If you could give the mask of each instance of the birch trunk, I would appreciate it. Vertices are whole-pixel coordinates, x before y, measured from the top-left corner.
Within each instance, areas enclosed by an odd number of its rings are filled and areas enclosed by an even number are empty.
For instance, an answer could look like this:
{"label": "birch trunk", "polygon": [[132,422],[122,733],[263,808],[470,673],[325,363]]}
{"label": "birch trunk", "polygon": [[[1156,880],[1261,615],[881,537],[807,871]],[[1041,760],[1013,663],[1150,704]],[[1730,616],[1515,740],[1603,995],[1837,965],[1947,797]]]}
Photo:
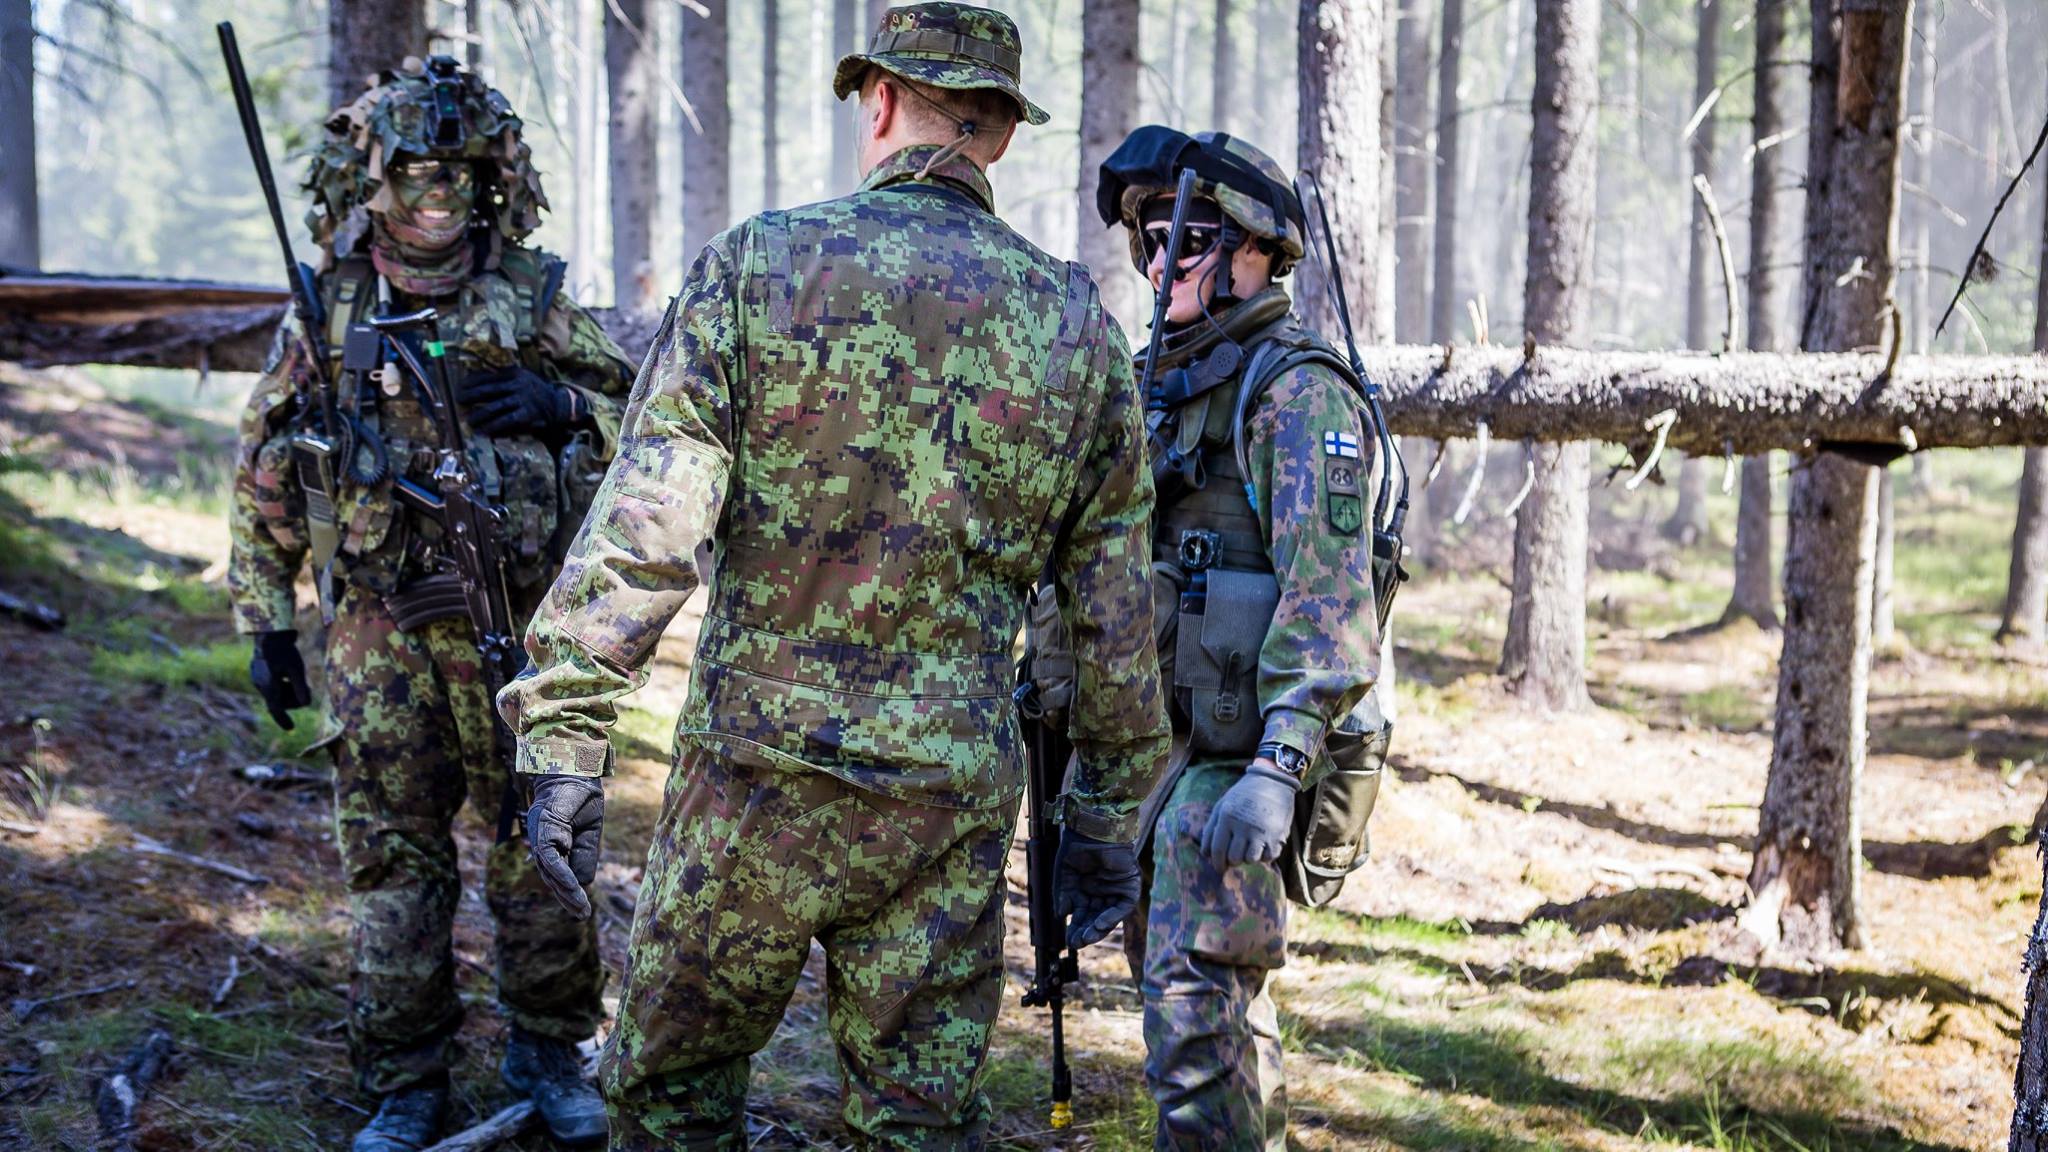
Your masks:
{"label": "birch trunk", "polygon": [[[1754,899],[1740,923],[1765,944],[1807,953],[1861,945],[1858,789],[1866,752],[1870,627],[1877,491],[1876,469],[1832,453],[1820,453],[1794,468],[1788,511],[1784,646],[1780,661],[1773,753],[1749,884]],[[1813,351],[1839,351],[1883,343],[1896,276],[1895,253],[1903,102],[1912,0],[1813,0],[1814,43],[1802,346]]]}
{"label": "birch trunk", "polygon": [[687,272],[707,242],[731,222],[730,153],[731,120],[727,55],[729,32],[729,0],[699,0],[707,14],[701,16],[687,6],[679,12],[681,48],[678,78],[686,101],[694,113],[695,123],[687,116],[682,119],[682,266]]}
{"label": "birch trunk", "polygon": [[[857,171],[859,108],[857,94],[833,106],[831,124],[831,168],[827,182],[828,193],[836,195],[850,190],[858,184],[860,175]],[[860,0],[833,0],[832,19],[833,63],[846,55],[862,51],[872,28],[864,25]]]}
{"label": "birch trunk", "polygon": [[[1528,263],[1525,293],[1525,340],[1541,344],[1568,345],[1583,334],[1590,297],[1590,243],[1594,206],[1600,0],[1554,0],[1537,8]],[[1501,668],[1511,690],[1524,701],[1547,710],[1575,710],[1590,706],[1585,684],[1585,584],[1590,446],[1583,441],[1535,444],[1528,453],[1534,484],[1517,514],[1512,596]]]}
{"label": "birch trunk", "polygon": [[647,0],[607,0],[604,11],[605,51],[608,92],[608,126],[610,193],[611,266],[616,307],[646,311],[658,305],[652,258],[652,230],[658,195],[656,127],[657,118],[656,55]]}
{"label": "birch trunk", "polygon": [[34,34],[30,0],[0,0],[0,264],[29,269],[40,267],[39,210],[37,182],[33,54]]}
{"label": "birch trunk", "polygon": [[1132,327],[1132,342],[1143,340],[1134,327],[1150,312],[1140,305],[1142,282],[1132,266],[1122,228],[1104,225],[1096,211],[1095,196],[1100,166],[1136,125],[1140,5],[1138,0],[1081,0],[1082,39],[1077,251],[1079,260],[1092,270],[1107,309]]}
{"label": "birch trunk", "polygon": [[[1755,16],[1755,59],[1752,73],[1754,158],[1752,163],[1747,288],[1747,347],[1757,352],[1782,352],[1790,348],[1786,327],[1788,277],[1780,267],[1785,247],[1784,189],[1788,182],[1787,147],[1777,140],[1786,126],[1786,72],[1778,62],[1784,57],[1791,0],[1758,0]],[[1779,627],[1774,598],[1776,571],[1773,561],[1770,455],[1743,460],[1736,536],[1734,590],[1722,620],[1747,617],[1769,632]]]}
{"label": "birch trunk", "polygon": [[1236,66],[1235,42],[1230,27],[1235,6],[1232,0],[1215,0],[1213,12],[1214,27],[1211,80],[1211,126],[1218,131],[1232,132],[1237,130],[1237,112],[1234,89],[1234,74]]}
{"label": "birch trunk", "polygon": [[[1302,0],[1298,12],[1298,55],[1301,83],[1298,116],[1298,168],[1316,175],[1328,204],[1329,224],[1337,253],[1335,274],[1340,276],[1359,343],[1378,340],[1381,190],[1380,165],[1382,0]],[[1341,341],[1335,294],[1323,278],[1312,273],[1296,279],[1295,296],[1301,314],[1312,327]],[[1310,204],[1311,219],[1320,228],[1321,218]]]}
{"label": "birch trunk", "polygon": [[1435,198],[1433,261],[1429,333],[1431,343],[1448,344],[1454,341],[1463,302],[1457,275],[1457,257],[1460,178],[1459,151],[1461,128],[1458,92],[1462,51],[1464,0],[1443,0],[1441,49],[1437,71],[1437,137],[1434,168]]}
{"label": "birch trunk", "polygon": [[428,42],[424,8],[420,0],[332,0],[328,12],[329,44],[328,86],[330,108],[353,102],[379,70],[396,69],[406,56],[426,56]]}

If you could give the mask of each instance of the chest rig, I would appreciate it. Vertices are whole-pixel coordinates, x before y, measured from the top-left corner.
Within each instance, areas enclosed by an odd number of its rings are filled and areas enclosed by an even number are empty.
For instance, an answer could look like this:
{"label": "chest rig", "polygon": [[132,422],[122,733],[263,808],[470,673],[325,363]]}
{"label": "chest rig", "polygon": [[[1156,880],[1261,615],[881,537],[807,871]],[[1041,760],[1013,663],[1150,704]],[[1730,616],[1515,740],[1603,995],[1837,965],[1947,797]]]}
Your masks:
{"label": "chest rig", "polygon": [[[394,480],[424,481],[433,471],[440,434],[423,384],[402,370],[394,353],[359,326],[369,317],[393,310],[368,259],[354,258],[339,262],[322,285],[327,345],[342,443],[330,500],[336,541],[334,574],[383,597],[401,629],[408,631],[464,611],[459,583],[448,576],[440,556],[438,524],[405,510],[393,496]],[[507,250],[501,270],[472,278],[440,321],[459,380],[467,372],[534,360],[534,351],[563,276],[561,261],[524,250]],[[471,434],[467,454],[490,499],[504,508],[510,581],[519,587],[544,577],[559,517],[555,455],[534,437],[489,438]],[[409,333],[387,339],[417,339]]]}

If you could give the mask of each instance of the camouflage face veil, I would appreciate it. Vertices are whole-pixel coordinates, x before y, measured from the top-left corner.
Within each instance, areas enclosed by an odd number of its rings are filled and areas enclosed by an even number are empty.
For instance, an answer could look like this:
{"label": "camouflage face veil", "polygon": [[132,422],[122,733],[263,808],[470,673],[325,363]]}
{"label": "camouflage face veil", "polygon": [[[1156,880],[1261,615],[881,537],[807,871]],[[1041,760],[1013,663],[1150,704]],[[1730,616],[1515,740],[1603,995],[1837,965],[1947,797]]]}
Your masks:
{"label": "camouflage face veil", "polygon": [[398,207],[385,167],[401,157],[462,163],[473,169],[475,217],[506,240],[519,241],[537,227],[547,202],[522,133],[524,125],[503,95],[448,56],[409,58],[395,71],[386,71],[358,99],[335,111],[326,121],[303,185],[314,201],[306,219],[316,241],[336,254],[354,253],[370,231],[370,214],[391,212]]}

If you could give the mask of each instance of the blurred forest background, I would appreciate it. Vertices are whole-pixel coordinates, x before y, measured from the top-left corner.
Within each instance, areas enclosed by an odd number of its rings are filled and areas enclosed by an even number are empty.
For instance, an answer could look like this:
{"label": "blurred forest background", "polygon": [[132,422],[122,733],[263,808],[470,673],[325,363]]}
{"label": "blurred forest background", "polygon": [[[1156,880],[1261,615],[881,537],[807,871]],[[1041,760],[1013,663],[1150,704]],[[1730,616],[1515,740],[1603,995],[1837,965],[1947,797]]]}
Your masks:
{"label": "blurred forest background", "polygon": [[[2042,607],[2007,589],[2048,583],[2048,508],[2023,494],[2021,448],[1941,449],[1890,466],[1869,580],[1874,667],[1839,703],[1867,723],[1846,797],[1803,814],[1861,879],[1845,896],[1857,929],[1811,948],[1765,948],[1739,922],[1770,875],[1758,851],[1780,755],[1780,558],[1803,457],[1663,461],[1661,483],[1624,484],[1639,461],[1619,445],[1592,448],[1579,707],[1530,709],[1503,673],[1525,485],[1524,445],[1413,442],[1412,570],[1393,625],[1398,727],[1370,863],[1333,907],[1296,916],[1277,986],[1299,1148],[1885,1150],[2041,1146],[2048,1108],[2013,1106],[2023,1032],[2034,1038],[2021,1098],[2039,1101],[2048,1015],[2026,1013],[2027,976],[2048,980],[2037,932],[2048,682]],[[175,1051],[141,1109],[135,1147],[334,1148],[360,1120],[339,1033],[347,928],[316,730],[279,731],[254,705],[223,591],[226,492],[246,374],[106,366],[30,369],[0,361],[0,994],[0,1149],[93,1147],[96,1086],[164,1032]],[[1129,94],[1116,119],[1237,132],[1294,167],[1311,98],[1299,30],[1326,16],[1351,37],[1344,68],[1375,78],[1379,116],[1325,156],[1374,156],[1378,206],[1343,187],[1347,163],[1318,161],[1348,254],[1373,246],[1372,283],[1352,285],[1362,333],[1380,342],[1522,345],[1540,65],[1561,12],[1597,26],[1596,178],[1585,211],[1586,321],[1558,342],[1596,350],[1720,350],[1753,339],[1758,302],[1787,350],[1802,264],[1815,5],[1777,0],[1015,0],[1026,91],[1053,114],[992,170],[1000,214],[1051,253],[1090,260],[1138,340],[1148,298],[1092,210],[1102,108]],[[301,249],[298,153],[350,80],[331,69],[336,14],[422,11],[433,46],[477,65],[521,113],[553,206],[535,241],[569,259],[573,295],[631,311],[661,304],[708,232],[763,208],[834,196],[853,187],[852,107],[830,100],[831,64],[863,41],[882,5],[863,0],[334,0],[335,7],[240,1],[205,9],[154,0],[0,0],[0,290],[24,269],[273,284],[278,262],[214,46],[213,22],[236,21]],[[1853,0],[1858,12],[1910,13],[1898,131],[1902,180],[1885,250],[1823,278],[1836,288],[1894,272],[1900,350],[1970,363],[2038,348],[2048,171],[2021,172],[2048,116],[2048,4],[2027,0]],[[1108,948],[1093,952],[1073,1022],[1081,1127],[1045,1129],[1045,1018],[1009,1003],[988,1080],[1001,1148],[1149,1148],[1135,987]],[[615,734],[621,764],[598,896],[607,963],[619,966],[697,623],[685,614]],[[845,1145],[816,968],[757,1074],[750,1133],[763,1149]],[[465,1121],[500,1108],[488,915],[466,896],[456,942],[469,1018],[459,1089]],[[1011,984],[1027,969],[1021,904],[1010,910]],[[1760,63],[1780,82],[1776,117],[1756,115]],[[1967,266],[1971,282],[1942,338],[1932,332]],[[470,864],[491,831],[477,818],[461,834]],[[1783,28],[1774,53],[1758,51],[1766,12]]]}

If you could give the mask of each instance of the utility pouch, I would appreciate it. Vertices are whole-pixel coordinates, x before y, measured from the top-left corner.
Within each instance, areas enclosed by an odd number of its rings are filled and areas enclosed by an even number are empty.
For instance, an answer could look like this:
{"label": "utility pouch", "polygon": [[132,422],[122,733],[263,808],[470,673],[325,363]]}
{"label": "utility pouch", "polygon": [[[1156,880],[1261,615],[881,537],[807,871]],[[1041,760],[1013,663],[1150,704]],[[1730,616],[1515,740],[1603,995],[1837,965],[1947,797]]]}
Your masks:
{"label": "utility pouch", "polygon": [[337,493],[337,445],[329,438],[307,431],[294,434],[290,439],[291,453],[300,488],[304,496],[307,542],[314,571],[323,573],[335,557],[339,547],[339,532],[335,504]]}
{"label": "utility pouch", "polygon": [[1059,611],[1056,588],[1049,582],[1041,582],[1028,595],[1026,631],[1032,677],[1042,715],[1063,715],[1073,701],[1076,671],[1075,658],[1066,624]]}
{"label": "utility pouch", "polygon": [[1278,584],[1274,574],[1211,568],[1192,574],[1178,614],[1173,676],[1176,699],[1191,722],[1189,742],[1195,754],[1254,754],[1265,728],[1257,696],[1258,660],[1279,600]]}
{"label": "utility pouch", "polygon": [[1297,798],[1293,828],[1278,862],[1288,900],[1306,907],[1321,907],[1336,898],[1349,875],[1368,863],[1370,847],[1367,825],[1376,805],[1391,736],[1391,723],[1380,714],[1376,689],[1326,737],[1324,754],[1330,763],[1320,781],[1303,789]]}

